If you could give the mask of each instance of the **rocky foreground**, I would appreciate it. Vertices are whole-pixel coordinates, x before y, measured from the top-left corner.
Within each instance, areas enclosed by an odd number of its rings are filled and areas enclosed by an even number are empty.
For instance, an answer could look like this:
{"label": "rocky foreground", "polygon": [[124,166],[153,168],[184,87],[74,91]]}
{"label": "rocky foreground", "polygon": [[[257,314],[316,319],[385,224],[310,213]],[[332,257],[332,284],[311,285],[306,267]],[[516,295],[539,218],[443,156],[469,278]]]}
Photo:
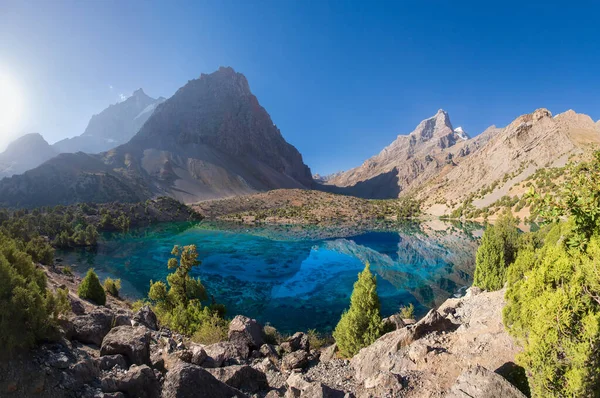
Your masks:
{"label": "rocky foreground", "polygon": [[[186,338],[158,325],[156,317],[147,306],[133,314],[125,303],[111,298],[105,306],[97,306],[70,295],[72,313],[62,324],[61,338],[58,342],[48,343],[10,360],[0,361],[0,397],[137,397],[141,398],[208,397],[443,397],[524,397],[521,392],[499,374],[512,379],[518,369],[513,362],[519,349],[505,332],[501,320],[504,291],[486,293],[472,287],[464,298],[447,300],[437,311],[433,310],[418,322],[391,317],[398,329],[385,335],[350,360],[338,359],[335,345],[318,350],[311,349],[307,335],[298,333],[279,345],[266,344],[263,327],[248,317],[236,316],[231,322],[227,341],[206,345],[192,343]],[[50,288],[67,287],[72,293],[78,281],[48,269]]]}

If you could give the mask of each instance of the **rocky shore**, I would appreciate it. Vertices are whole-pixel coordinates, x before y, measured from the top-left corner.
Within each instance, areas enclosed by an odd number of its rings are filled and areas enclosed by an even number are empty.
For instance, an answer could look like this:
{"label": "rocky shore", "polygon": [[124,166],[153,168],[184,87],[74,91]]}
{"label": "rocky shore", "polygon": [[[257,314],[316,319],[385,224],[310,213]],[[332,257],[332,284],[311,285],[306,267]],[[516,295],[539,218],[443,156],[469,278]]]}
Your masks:
{"label": "rocky shore", "polygon": [[311,397],[524,397],[509,381],[519,386],[520,369],[513,362],[519,349],[504,330],[501,320],[504,291],[489,293],[471,287],[464,298],[447,300],[438,310],[432,310],[417,323],[395,319],[396,330],[386,334],[350,360],[338,358],[335,345],[316,350],[310,347],[308,336],[299,332],[277,346],[266,343],[264,329],[254,320],[238,315],[231,321],[227,340],[211,345],[198,344],[159,325],[151,309],[147,306],[134,313],[125,302],[111,298],[105,306],[96,306],[74,296],[78,280],[48,268],[49,288],[65,287],[69,288],[72,313],[62,323],[60,340],[43,344],[35,349],[0,363],[0,397],[86,397],[95,398],[256,397]]}

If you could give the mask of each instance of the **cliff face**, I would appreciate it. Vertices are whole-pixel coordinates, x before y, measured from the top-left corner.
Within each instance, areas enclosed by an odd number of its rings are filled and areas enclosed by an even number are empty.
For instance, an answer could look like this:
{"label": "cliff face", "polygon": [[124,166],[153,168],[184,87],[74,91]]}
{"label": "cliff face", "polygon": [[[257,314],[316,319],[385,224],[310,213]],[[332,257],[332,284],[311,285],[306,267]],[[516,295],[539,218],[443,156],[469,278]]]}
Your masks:
{"label": "cliff face", "polygon": [[[232,196],[279,188],[309,188],[313,182],[310,170],[304,163],[298,151],[284,139],[266,111],[251,92],[246,78],[230,68],[220,68],[218,71],[191,81],[177,91],[175,95],[158,106],[134,138],[126,144],[98,155],[74,154],[63,154],[61,158],[18,177],[0,183],[0,202],[5,205],[35,206],[73,203],[83,201],[137,201],[156,196],[170,196],[187,203],[208,199]],[[48,195],[50,187],[57,194]]]}

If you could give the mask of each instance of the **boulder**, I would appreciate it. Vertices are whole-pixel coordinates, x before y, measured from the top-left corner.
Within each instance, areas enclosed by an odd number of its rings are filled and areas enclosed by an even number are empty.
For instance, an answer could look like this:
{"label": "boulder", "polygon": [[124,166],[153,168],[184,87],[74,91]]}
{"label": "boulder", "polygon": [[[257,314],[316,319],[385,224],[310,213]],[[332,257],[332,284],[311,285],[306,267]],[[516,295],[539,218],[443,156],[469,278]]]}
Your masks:
{"label": "boulder", "polygon": [[206,370],[198,366],[181,362],[179,362],[171,368],[166,377],[162,392],[162,398],[234,398],[232,397],[243,398],[247,396],[241,392],[218,380]]}
{"label": "boulder", "polygon": [[426,316],[420,320],[412,327],[414,332],[414,339],[418,339],[424,336],[433,332],[451,331],[457,326],[448,319],[445,318],[436,310],[431,309]]}
{"label": "boulder", "polygon": [[322,350],[319,358],[321,362],[329,362],[336,358],[337,346],[335,343],[331,345]]}
{"label": "boulder", "polygon": [[160,398],[160,385],[153,370],[145,365],[138,366],[132,365],[130,369],[125,373],[118,374],[115,376],[110,376],[106,377],[101,380],[101,386],[103,391],[108,393],[125,392],[128,397],[137,398]]}
{"label": "boulder", "polygon": [[269,386],[266,375],[262,372],[254,368],[247,365],[234,365],[221,368],[209,369],[208,371],[220,381],[230,386],[247,392],[254,393],[259,391],[268,389]]}
{"label": "boulder", "polygon": [[139,311],[134,314],[133,318],[134,326],[138,326],[141,325],[146,327],[151,330],[158,331],[158,323],[156,315],[148,305],[144,305]]}
{"label": "boulder", "polygon": [[447,398],[524,398],[525,395],[501,376],[481,366],[475,366],[462,373],[458,378],[456,382],[445,396]]}
{"label": "boulder", "polygon": [[400,376],[390,372],[383,371],[374,376],[364,381],[364,387],[367,389],[371,396],[388,396],[393,397],[400,396],[401,392],[403,389],[402,379]]}
{"label": "boulder", "polygon": [[131,326],[132,324],[131,314],[130,312],[123,309],[118,309],[114,314],[114,321],[113,326]]}
{"label": "boulder", "polygon": [[[244,354],[244,358],[247,358],[251,349],[259,349],[264,343],[264,334],[263,327],[255,320],[244,316],[238,315],[230,322],[228,334],[229,341],[240,347],[240,351]],[[246,354],[244,347],[248,347],[248,353]]]}
{"label": "boulder", "polygon": [[360,350],[358,354],[353,357],[350,363],[355,371],[355,378],[358,383],[362,383],[368,378],[378,375],[381,370],[390,370],[396,366],[396,360],[400,359],[400,355],[397,355],[401,349],[408,346],[414,340],[414,333],[412,327],[407,327],[386,334],[381,337],[372,344]]}
{"label": "boulder", "polygon": [[305,351],[299,350],[286,355],[282,361],[282,370],[287,370],[287,371],[295,369],[302,369],[308,366],[309,362],[309,354]]}
{"label": "boulder", "polygon": [[114,328],[107,334],[102,343],[100,352],[101,356],[108,355],[122,354],[128,359],[129,363],[139,365],[145,364],[150,365],[150,332],[144,327],[120,326]]}
{"label": "boulder", "polygon": [[96,359],[96,364],[100,370],[107,371],[113,369],[116,365],[122,369],[127,369],[127,362],[124,356],[120,354],[110,355],[100,357]]}
{"label": "boulder", "polygon": [[260,349],[259,352],[262,356],[270,359],[273,361],[278,361],[279,357],[278,353],[274,346],[270,344],[263,344]]}
{"label": "boulder", "polygon": [[176,351],[174,354],[178,359],[184,362],[191,363],[192,363],[192,359],[193,355],[192,351],[187,349],[185,350]]}
{"label": "boulder", "polygon": [[346,394],[341,391],[335,390],[319,382],[310,382],[304,375],[297,373],[292,373],[286,381],[287,386],[289,387],[286,393],[285,397],[312,398],[343,398]]}
{"label": "boulder", "polygon": [[81,299],[73,297],[74,296],[69,295],[68,298],[72,312],[76,315],[84,315],[86,311],[85,312],[85,307]]}
{"label": "boulder", "polygon": [[285,342],[281,344],[281,348],[288,353],[294,352],[298,350],[303,350],[309,353],[310,349],[309,340],[307,335],[301,332],[297,332]]}
{"label": "boulder", "polygon": [[203,361],[202,366],[206,368],[214,368],[223,366],[225,364],[229,365],[233,364],[237,364],[239,358],[243,356],[239,351],[237,346],[230,342],[220,342],[203,347],[207,355],[206,359]]}
{"label": "boulder", "polygon": [[86,344],[93,344],[100,346],[104,337],[109,333],[113,325],[114,315],[111,311],[105,308],[98,307],[86,315],[77,316],[72,319],[71,338]]}
{"label": "boulder", "polygon": [[208,356],[208,355],[204,349],[204,348],[199,345],[193,345],[189,348],[192,353],[191,363],[195,365],[202,365]]}
{"label": "boulder", "polygon": [[401,317],[399,314],[395,314],[383,319],[382,322],[386,327],[386,330],[397,330],[402,328],[406,326]]}
{"label": "boulder", "polygon": [[444,316],[450,315],[455,313],[457,308],[461,305],[462,301],[460,298],[450,298],[440,305],[440,307],[436,310]]}

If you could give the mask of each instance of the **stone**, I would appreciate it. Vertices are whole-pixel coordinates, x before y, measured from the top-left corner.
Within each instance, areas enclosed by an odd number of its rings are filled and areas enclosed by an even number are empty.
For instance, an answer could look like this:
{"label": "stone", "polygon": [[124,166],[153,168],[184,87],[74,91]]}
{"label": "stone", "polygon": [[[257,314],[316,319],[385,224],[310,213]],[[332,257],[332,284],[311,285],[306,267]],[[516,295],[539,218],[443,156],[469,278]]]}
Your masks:
{"label": "stone", "polygon": [[322,362],[329,362],[336,358],[337,348],[337,344],[334,343],[321,351],[320,360]]}
{"label": "stone", "polygon": [[[244,316],[238,315],[231,322],[229,326],[228,337],[230,342],[231,342],[242,348],[241,351],[245,354],[244,358],[248,357],[250,350],[255,349],[259,349],[264,343],[264,334],[263,327],[255,320]],[[244,347],[248,348],[247,354],[243,348]]]}
{"label": "stone", "polygon": [[70,294],[68,297],[72,312],[76,315],[83,315],[86,313],[84,304],[83,303],[79,298],[72,297]]}
{"label": "stone", "polygon": [[142,325],[146,327],[151,330],[158,331],[158,323],[156,315],[148,305],[144,305],[140,310],[135,313],[133,317],[134,326]]}
{"label": "stone", "polygon": [[281,344],[281,347],[285,352],[290,353],[299,350],[303,350],[309,353],[310,349],[309,339],[307,335],[301,332],[297,332],[285,342]]}
{"label": "stone", "polygon": [[202,366],[206,368],[214,368],[223,366],[223,364],[237,364],[237,360],[242,356],[239,351],[237,346],[230,342],[221,342],[213,344],[204,347],[207,357],[203,363]]}
{"label": "stone", "polygon": [[464,298],[470,298],[474,296],[476,296],[482,293],[484,291],[480,288],[475,286],[470,286],[472,287],[468,288],[465,294]]}
{"label": "stone", "polygon": [[122,369],[127,369],[127,362],[124,356],[120,354],[114,355],[107,355],[96,359],[96,363],[99,369],[105,371],[112,370],[116,365]]}
{"label": "stone", "polygon": [[432,350],[428,347],[426,343],[420,340],[413,342],[408,348],[407,353],[408,358],[414,362],[418,362],[424,359],[428,352]]}
{"label": "stone", "polygon": [[283,357],[282,364],[282,370],[287,370],[287,371],[295,369],[302,369],[308,366],[309,360],[309,354],[305,351],[299,350],[288,354]]}
{"label": "stone", "polygon": [[204,348],[199,345],[192,345],[190,349],[192,353],[191,363],[195,365],[202,365],[208,356],[207,352],[204,349]]}
{"label": "stone", "polygon": [[198,366],[182,362],[178,362],[169,371],[166,376],[162,392],[162,398],[231,398],[235,397],[240,398],[245,398],[246,395],[234,388],[218,380],[208,371]]}
{"label": "stone", "polygon": [[435,332],[449,331],[454,329],[457,327],[450,320],[445,318],[436,310],[433,309],[428,312],[426,316],[420,320],[412,327],[414,332],[414,339],[418,339],[430,333]]}
{"label": "stone", "polygon": [[525,395],[501,376],[481,366],[474,366],[461,374],[458,378],[456,382],[444,397],[448,398],[524,398]]}
{"label": "stone", "polygon": [[115,316],[113,326],[131,326],[132,322],[131,317],[131,313],[127,311],[122,309],[118,309],[115,313]]}
{"label": "stone", "polygon": [[141,365],[144,364],[150,365],[150,332],[144,327],[120,326],[114,328],[107,334],[102,343],[100,352],[101,356],[108,355],[120,354],[124,355],[131,364]]}
{"label": "stone", "polygon": [[462,301],[461,299],[457,298],[449,298],[438,308],[438,312],[445,316],[455,313],[457,308],[461,305]]}
{"label": "stone", "polygon": [[269,386],[266,375],[262,372],[254,368],[247,365],[234,365],[221,368],[209,369],[208,371],[220,381],[232,387],[252,393],[268,389]]}
{"label": "stone", "polygon": [[406,326],[406,325],[399,314],[394,314],[389,317],[382,319],[382,323],[386,326],[386,330],[397,330],[402,328]]}
{"label": "stone", "polygon": [[402,380],[400,376],[387,371],[383,371],[373,377],[369,378],[364,381],[364,387],[374,396],[389,396],[394,397],[400,395],[400,392],[403,388]]}
{"label": "stone", "polygon": [[122,392],[126,393],[128,397],[137,398],[160,398],[160,385],[153,370],[145,365],[138,366],[133,364],[126,373],[115,376],[109,376],[102,379],[101,382],[102,390],[109,393]]}
{"label": "stone", "polygon": [[100,346],[104,337],[109,333],[113,325],[114,315],[111,311],[105,308],[98,307],[96,308],[88,314],[74,317],[72,321],[71,338],[80,342]]}
{"label": "stone", "polygon": [[413,325],[417,322],[416,321],[415,319],[410,319],[406,318],[408,319],[402,319],[403,322],[406,326]]}
{"label": "stone", "polygon": [[300,398],[343,398],[345,395],[345,393],[341,391],[333,389],[319,382],[313,383],[307,388],[300,393]]}
{"label": "stone", "polygon": [[193,354],[191,350],[179,350],[181,351],[176,351],[174,355],[180,360],[184,362],[191,363],[192,363],[192,360]]}
{"label": "stone", "polygon": [[277,351],[273,345],[269,344],[263,344],[260,349],[259,352],[262,356],[273,360],[278,360],[279,356]]}

